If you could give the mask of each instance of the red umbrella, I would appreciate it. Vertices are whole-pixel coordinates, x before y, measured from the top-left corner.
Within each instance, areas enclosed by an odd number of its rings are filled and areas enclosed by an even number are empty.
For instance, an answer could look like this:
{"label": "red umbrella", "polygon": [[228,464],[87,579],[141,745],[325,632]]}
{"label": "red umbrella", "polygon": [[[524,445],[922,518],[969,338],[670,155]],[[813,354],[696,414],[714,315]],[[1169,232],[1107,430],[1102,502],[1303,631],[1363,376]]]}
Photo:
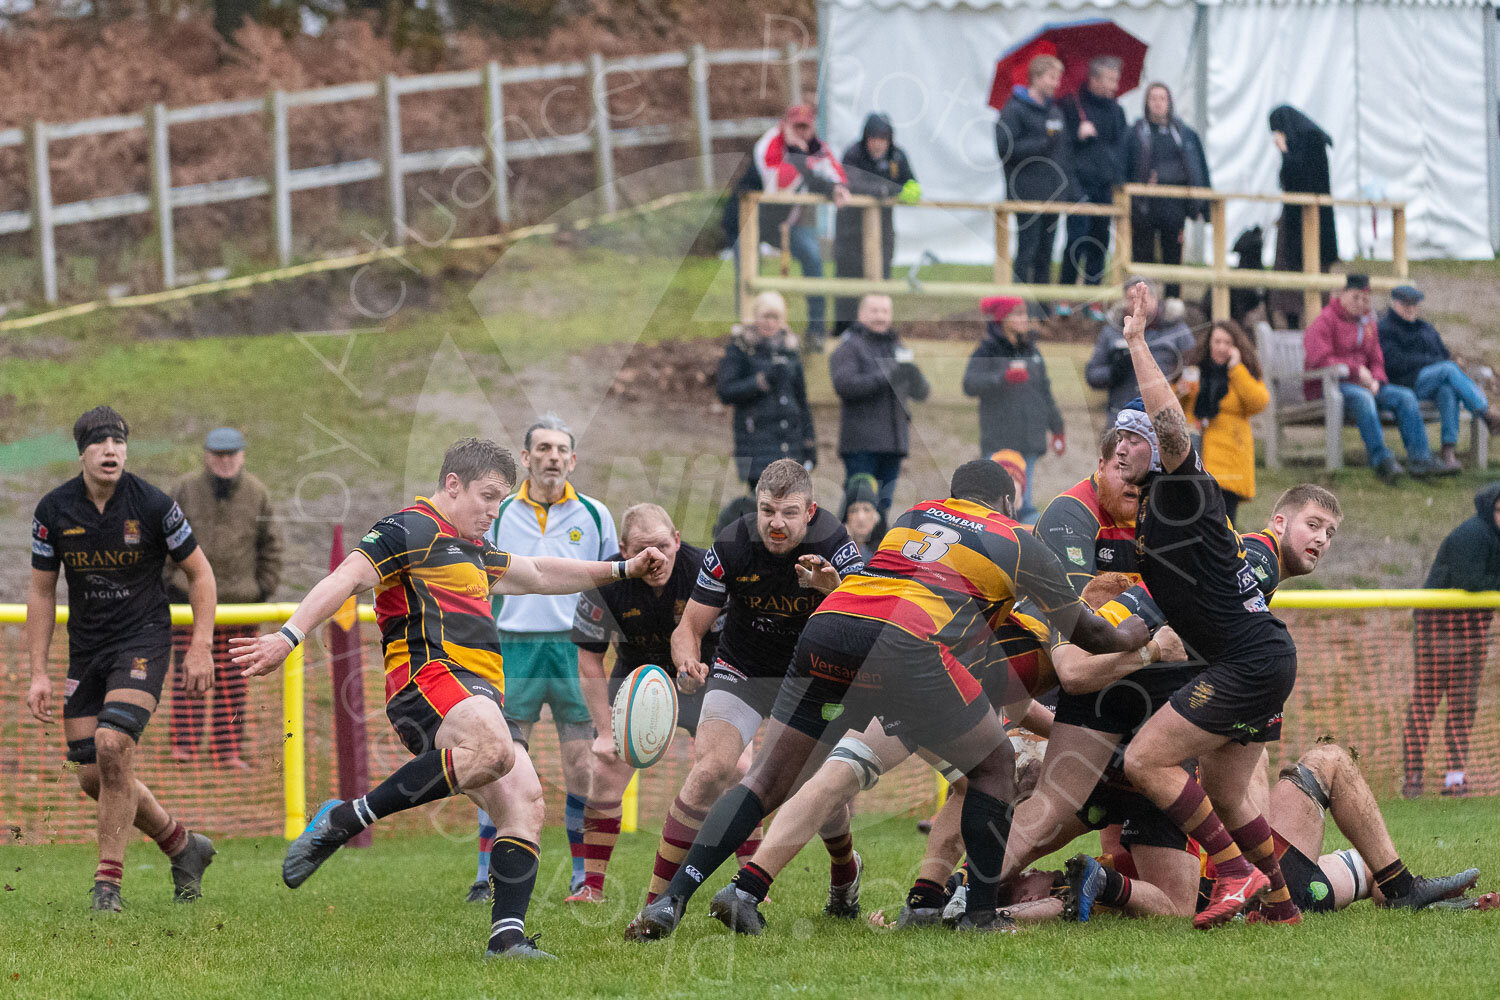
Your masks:
{"label": "red umbrella", "polygon": [[1087,81],[1089,60],[1097,56],[1115,56],[1122,60],[1119,93],[1128,92],[1139,85],[1141,72],[1148,45],[1109,19],[1094,19],[1075,22],[1048,24],[1001,56],[997,63],[989,104],[1000,111],[1010,97],[1014,86],[1026,86],[1029,62],[1035,57],[1044,54],[1055,55],[1063,61],[1064,69],[1058,97],[1074,92]]}

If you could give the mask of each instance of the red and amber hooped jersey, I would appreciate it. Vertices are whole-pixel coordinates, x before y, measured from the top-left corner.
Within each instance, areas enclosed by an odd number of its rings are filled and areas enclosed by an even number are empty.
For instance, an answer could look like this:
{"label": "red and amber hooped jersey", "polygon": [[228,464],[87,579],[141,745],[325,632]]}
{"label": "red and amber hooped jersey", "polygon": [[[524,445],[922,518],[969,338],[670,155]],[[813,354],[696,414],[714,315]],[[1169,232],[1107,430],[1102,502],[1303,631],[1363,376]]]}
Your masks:
{"label": "red and amber hooped jersey", "polygon": [[1124,572],[1134,583],[1140,580],[1139,561],[1135,543],[1136,531],[1134,522],[1118,522],[1104,509],[1099,500],[1096,477],[1091,476],[1058,496],[1049,504],[1037,522],[1035,533],[1058,557],[1067,571],[1075,592],[1080,594],[1096,574],[1104,572]]}
{"label": "red and amber hooped jersey", "polygon": [[382,637],[388,697],[403,686],[430,660],[448,660],[492,682],[503,693],[503,660],[489,600],[489,588],[509,568],[510,556],[482,540],[464,537],[424,498],[418,498],[413,505],[379,521],[361,540],[356,550],[370,560],[381,579],[376,588],[375,610]]}

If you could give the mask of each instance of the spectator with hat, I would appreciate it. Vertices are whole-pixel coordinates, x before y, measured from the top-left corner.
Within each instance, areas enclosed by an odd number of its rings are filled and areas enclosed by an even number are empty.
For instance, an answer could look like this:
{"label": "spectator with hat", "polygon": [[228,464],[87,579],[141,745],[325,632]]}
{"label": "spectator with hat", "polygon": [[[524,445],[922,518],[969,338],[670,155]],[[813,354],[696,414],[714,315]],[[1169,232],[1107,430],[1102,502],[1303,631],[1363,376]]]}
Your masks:
{"label": "spectator with hat", "polygon": [[968,361],[961,385],[965,394],[979,399],[980,453],[987,456],[1001,449],[1012,449],[1024,456],[1027,487],[1018,506],[1018,520],[1033,523],[1038,513],[1032,502],[1030,485],[1038,459],[1050,449],[1060,457],[1066,449],[1064,422],[1052,393],[1044,359],[1038,349],[1024,301],[1015,297],[989,297],[980,301],[980,308],[987,321],[983,337]]}
{"label": "spectator with hat", "polygon": [[[842,163],[851,193],[881,198],[897,198],[908,204],[919,202],[921,191],[905,151],[895,144],[893,127],[889,116],[873,111],[865,120],[860,139],[844,151]],[[834,252],[836,277],[864,278],[864,208],[843,208],[836,213]],[[880,279],[890,279],[894,248],[893,207],[880,208],[881,258]],[[857,297],[846,296],[835,299],[834,335],[838,336],[856,320]]]}
{"label": "spectator with hat", "polygon": [[[283,538],[266,485],[244,469],[246,442],[241,432],[231,426],[209,430],[204,443],[203,468],[181,479],[170,492],[188,519],[214,573],[221,604],[259,603],[271,599],[280,584],[283,565]],[[231,661],[230,637],[255,637],[256,626],[215,626],[212,646],[215,671],[208,749],[215,763],[225,768],[248,769],[242,750],[247,684]],[[180,764],[195,759],[204,727],[205,700],[185,697],[186,676],[183,664],[193,632],[190,627],[173,628],[177,676],[171,707],[171,757]],[[180,567],[170,564],[165,578],[169,599],[174,603],[187,603],[188,585]]]}
{"label": "spectator with hat", "polygon": [[716,388],[720,401],[734,408],[734,453],[738,478],[749,486],[751,494],[767,464],[788,457],[811,469],[816,465],[816,434],[806,392],[804,372],[795,337],[786,327],[787,304],[780,293],[768,290],[757,295],[753,304],[754,322],[747,326],[736,325],[717,371]]}
{"label": "spectator with hat", "polygon": [[[843,168],[828,145],[816,135],[814,112],[808,105],[798,104],[787,109],[781,120],[758,139],[753,152],[753,166],[760,176],[761,189],[767,193],[808,193],[829,196],[837,207],[842,207],[849,196],[848,183]],[[798,262],[804,277],[823,277],[823,265],[813,206],[767,205],[761,212],[759,223],[762,238],[773,238],[782,224],[789,222],[790,253]],[[826,298],[814,295],[807,298],[808,320],[806,335],[811,349],[820,350],[826,334]]]}
{"label": "spectator with hat", "polygon": [[[1346,414],[1358,427],[1370,465],[1382,481],[1391,485],[1405,470],[1415,477],[1423,478],[1446,471],[1433,459],[1416,393],[1406,386],[1392,384],[1387,374],[1375,317],[1370,308],[1370,288],[1368,275],[1347,274],[1345,286],[1304,331],[1305,366],[1309,370],[1342,363],[1349,371],[1339,384]],[[1409,466],[1404,470],[1385,443],[1380,418],[1382,410],[1394,414],[1407,454]],[[1321,383],[1311,379],[1304,384],[1307,399],[1319,399],[1322,395]]]}
{"label": "spectator with hat", "polygon": [[1027,473],[1027,467],[1025,459],[1019,452],[1013,449],[1005,448],[995,452],[990,456],[990,460],[1002,466],[1010,475],[1015,488],[1015,492],[1017,496],[1027,495],[1030,479]]}
{"label": "spectator with hat", "polygon": [[1419,401],[1432,402],[1439,412],[1441,450],[1438,460],[1444,472],[1457,472],[1461,467],[1456,455],[1460,403],[1469,410],[1475,420],[1484,420],[1492,434],[1500,431],[1500,413],[1489,402],[1485,394],[1453,358],[1436,329],[1421,316],[1420,304],[1425,296],[1418,288],[1404,284],[1392,290],[1390,306],[1379,318],[1377,326],[1379,342],[1390,383],[1412,389]]}
{"label": "spectator with hat", "polygon": [[859,546],[863,559],[867,562],[872,558],[887,529],[885,520],[878,507],[879,497],[879,484],[873,475],[866,473],[858,473],[849,477],[846,484],[840,518],[851,539]]}

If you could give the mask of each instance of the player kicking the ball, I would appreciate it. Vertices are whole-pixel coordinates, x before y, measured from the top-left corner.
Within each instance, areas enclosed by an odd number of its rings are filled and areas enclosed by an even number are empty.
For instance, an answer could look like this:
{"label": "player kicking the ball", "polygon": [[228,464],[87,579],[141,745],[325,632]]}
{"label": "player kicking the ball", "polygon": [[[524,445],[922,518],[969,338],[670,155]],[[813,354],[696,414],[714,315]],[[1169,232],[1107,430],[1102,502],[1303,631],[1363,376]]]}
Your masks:
{"label": "player kicking the ball", "polygon": [[558,558],[511,556],[482,541],[517,476],[513,456],[492,441],[467,438],[452,445],[444,456],[437,492],[378,522],[343,563],[309,592],[285,627],[257,638],[232,640],[246,676],[269,674],[312,631],[329,619],[352,596],[374,588],[386,668],[387,716],[414,758],[361,798],[325,802],[302,835],[290,845],[283,866],[283,881],[295,889],[353,835],[385,816],[463,792],[497,820],[498,831],[491,859],[492,925],[485,957],[549,958],[524,931],[524,920],[536,879],[543,812],[542,789],[524,743],[503,714],[504,666],[488,603],[489,594],[574,593],[627,577],[649,576],[662,566],[662,554],[649,547],[628,561],[589,562]]}

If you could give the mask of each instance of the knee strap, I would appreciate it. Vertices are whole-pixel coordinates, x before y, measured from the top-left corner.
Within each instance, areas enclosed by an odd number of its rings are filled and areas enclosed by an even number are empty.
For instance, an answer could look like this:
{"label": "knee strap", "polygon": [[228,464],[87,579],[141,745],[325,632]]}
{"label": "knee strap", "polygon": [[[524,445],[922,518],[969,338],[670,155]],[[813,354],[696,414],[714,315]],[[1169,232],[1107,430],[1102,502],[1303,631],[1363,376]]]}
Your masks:
{"label": "knee strap", "polygon": [[860,791],[868,791],[874,788],[883,772],[883,764],[866,743],[855,736],[849,735],[842,738],[829,755],[828,760],[836,760],[846,764],[853,770],[858,780]]}
{"label": "knee strap", "polygon": [[124,733],[137,743],[151,717],[151,712],[144,707],[121,702],[106,702],[97,716],[97,728],[106,728]]}
{"label": "knee strap", "polygon": [[1290,782],[1310,798],[1319,808],[1321,813],[1326,811],[1331,804],[1331,798],[1315,773],[1300,761],[1295,764],[1284,767],[1279,774],[1279,778]]}
{"label": "knee strap", "polygon": [[1349,870],[1354,882],[1354,901],[1366,898],[1371,894],[1371,887],[1365,877],[1366,866],[1359,852],[1352,848],[1336,851],[1333,856],[1345,865]]}
{"label": "knee strap", "polygon": [[97,755],[94,737],[90,736],[83,739],[67,741],[68,749],[66,756],[66,761],[82,765],[89,765],[97,763]]}

